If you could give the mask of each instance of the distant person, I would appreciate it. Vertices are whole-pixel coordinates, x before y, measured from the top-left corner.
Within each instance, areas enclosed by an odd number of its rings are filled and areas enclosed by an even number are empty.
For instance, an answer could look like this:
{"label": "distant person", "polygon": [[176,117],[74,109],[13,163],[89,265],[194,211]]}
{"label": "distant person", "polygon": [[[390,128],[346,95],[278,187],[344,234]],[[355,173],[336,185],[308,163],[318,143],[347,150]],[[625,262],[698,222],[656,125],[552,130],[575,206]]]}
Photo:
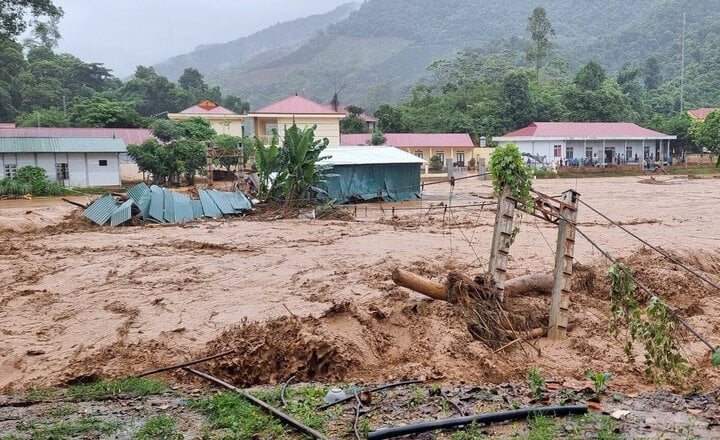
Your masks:
{"label": "distant person", "polygon": [[455,178],[453,175],[450,179],[451,190],[452,189],[454,189],[455,183]]}

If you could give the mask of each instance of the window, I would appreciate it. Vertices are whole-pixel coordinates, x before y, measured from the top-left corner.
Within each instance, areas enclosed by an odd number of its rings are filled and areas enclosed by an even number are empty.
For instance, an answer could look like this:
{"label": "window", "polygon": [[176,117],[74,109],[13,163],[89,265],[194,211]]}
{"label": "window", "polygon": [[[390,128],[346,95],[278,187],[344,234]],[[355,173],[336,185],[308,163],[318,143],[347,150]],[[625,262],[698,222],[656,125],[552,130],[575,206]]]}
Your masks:
{"label": "window", "polygon": [[574,157],[574,149],[573,147],[569,147],[567,148],[566,149],[566,159],[573,159]]}
{"label": "window", "polygon": [[425,158],[423,156],[423,152],[421,151],[416,151],[415,154],[415,156],[421,159]]}
{"label": "window", "polygon": [[15,164],[6,164],[4,167],[4,173],[5,177],[9,177],[12,178],[16,176],[17,170],[17,165]]}
{"label": "window", "polygon": [[464,159],[465,157],[464,152],[458,152],[456,155],[457,162],[457,166],[462,167],[466,165],[464,165],[465,159]]}
{"label": "window", "polygon": [[554,157],[558,158],[561,157],[562,157],[562,146],[560,145],[554,145],[553,149],[554,151]]}
{"label": "window", "polygon": [[592,147],[586,147],[585,150],[585,156],[587,159],[591,159],[593,154],[592,151]]}
{"label": "window", "polygon": [[56,163],[56,172],[57,180],[68,180],[69,178],[69,173],[68,164],[66,163]]}
{"label": "window", "polygon": [[436,154],[441,162],[444,163],[445,159],[444,154],[444,152],[437,152]]}
{"label": "window", "polygon": [[274,123],[273,124],[267,123],[269,124],[265,124],[265,132],[266,136],[271,137],[275,135],[279,135],[278,126],[278,124]]}
{"label": "window", "polygon": [[632,146],[626,146],[626,150],[625,154],[626,160],[630,160],[633,156],[633,150]]}
{"label": "window", "polygon": [[108,166],[108,164],[107,160],[99,160],[99,166],[104,167]]}
{"label": "window", "polygon": [[645,158],[648,158],[650,154],[650,146],[644,146],[644,152],[643,154]]}

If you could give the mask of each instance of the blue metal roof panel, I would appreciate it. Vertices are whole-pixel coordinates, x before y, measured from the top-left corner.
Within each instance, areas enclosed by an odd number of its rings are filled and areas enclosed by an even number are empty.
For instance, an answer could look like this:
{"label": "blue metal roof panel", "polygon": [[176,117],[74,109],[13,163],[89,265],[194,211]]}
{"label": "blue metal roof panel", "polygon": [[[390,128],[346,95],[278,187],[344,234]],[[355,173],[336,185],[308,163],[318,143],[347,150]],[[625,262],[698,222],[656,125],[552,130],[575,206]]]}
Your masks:
{"label": "blue metal roof panel", "polygon": [[175,215],[175,222],[181,222],[192,221],[194,218],[193,211],[190,202],[190,198],[186,195],[173,192],[172,195],[174,205]]}
{"label": "blue metal roof panel", "polygon": [[95,201],[83,212],[84,216],[97,224],[102,226],[110,220],[113,212],[116,208],[118,204],[114,197],[108,194],[106,194]]}
{"label": "blue metal roof panel", "polygon": [[71,153],[75,152],[80,153],[122,153],[127,151],[126,146],[122,138],[102,137],[74,137],[70,138],[58,137],[0,137],[0,153]]}
{"label": "blue metal roof panel", "polygon": [[231,204],[233,208],[237,211],[248,210],[252,209],[252,204],[242,192],[228,192],[230,193],[225,193]]}
{"label": "blue metal roof panel", "polygon": [[140,210],[143,220],[145,221],[149,220],[150,205],[152,196],[152,192],[148,190],[148,191],[144,193],[138,202],[136,203]]}
{"label": "blue metal roof panel", "polygon": [[128,196],[133,199],[136,205],[139,205],[141,199],[143,198],[144,194],[150,191],[150,188],[143,182],[134,186],[127,191]]}
{"label": "blue metal roof panel", "polygon": [[165,222],[164,217],[164,193],[163,189],[155,185],[150,187],[151,197],[148,214],[149,214],[148,219],[161,223]]}
{"label": "blue metal roof panel", "polygon": [[193,211],[193,217],[194,219],[198,219],[202,217],[203,213],[203,206],[201,201],[199,200],[190,200],[191,207]]}
{"label": "blue metal roof panel", "polygon": [[210,195],[208,190],[200,190],[198,191],[203,210],[203,214],[208,217],[217,218],[222,217],[222,213]]}
{"label": "blue metal roof panel", "polygon": [[229,200],[228,194],[215,190],[207,191],[209,195],[223,214],[234,214],[235,211]]}
{"label": "blue metal roof panel", "polygon": [[134,202],[132,199],[128,199],[113,211],[111,217],[111,227],[115,227],[131,219],[131,209]]}
{"label": "blue metal roof panel", "polygon": [[163,188],[164,198],[164,221],[170,223],[175,223],[176,221],[175,205],[173,199],[173,192]]}

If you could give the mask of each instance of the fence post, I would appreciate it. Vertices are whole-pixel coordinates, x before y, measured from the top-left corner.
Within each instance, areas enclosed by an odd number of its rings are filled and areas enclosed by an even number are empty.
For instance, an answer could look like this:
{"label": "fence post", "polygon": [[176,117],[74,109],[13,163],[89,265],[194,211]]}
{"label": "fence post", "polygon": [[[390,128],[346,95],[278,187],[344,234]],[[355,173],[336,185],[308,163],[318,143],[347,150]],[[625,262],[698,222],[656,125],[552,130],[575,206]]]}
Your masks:
{"label": "fence post", "polygon": [[504,289],[506,278],[508,256],[512,238],[515,202],[509,198],[510,192],[510,187],[506,184],[499,195],[494,229],[489,262],[489,272],[492,277],[497,289],[497,298],[501,303],[504,299]]}

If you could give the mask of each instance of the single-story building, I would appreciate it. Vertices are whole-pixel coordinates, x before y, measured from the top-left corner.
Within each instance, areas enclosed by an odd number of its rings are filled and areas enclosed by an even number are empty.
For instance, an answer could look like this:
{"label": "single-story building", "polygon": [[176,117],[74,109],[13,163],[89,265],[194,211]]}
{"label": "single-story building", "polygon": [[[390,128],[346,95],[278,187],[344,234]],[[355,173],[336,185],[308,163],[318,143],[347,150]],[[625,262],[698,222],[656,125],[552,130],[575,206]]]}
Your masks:
{"label": "single-story building", "polygon": [[[33,138],[118,138],[122,139],[125,145],[136,144],[142,144],[144,141],[153,137],[151,130],[144,128],[86,128],[64,127],[16,127],[14,123],[0,124],[0,138],[5,138],[9,137],[16,138],[22,137]],[[142,173],[138,172],[138,167],[128,155],[125,150],[119,157],[120,161],[121,175],[123,180],[138,180],[142,178]]]}
{"label": "single-story building", "polygon": [[177,121],[181,121],[189,119],[193,117],[199,117],[208,121],[214,130],[219,134],[238,136],[244,136],[244,131],[243,127],[245,116],[228,109],[208,100],[205,100],[196,105],[192,106],[177,113],[168,113],[168,118]]}
{"label": "single-story building", "polygon": [[325,168],[326,180],[320,187],[327,192],[330,199],[336,199],[338,203],[342,203],[380,198],[395,201],[400,201],[421,198],[421,168],[426,161],[397,148],[386,146],[363,146],[361,147],[328,147],[323,151],[322,156],[331,156],[318,162],[318,165]]}
{"label": "single-story building", "polygon": [[0,137],[0,166],[4,177],[14,177],[19,169],[25,166],[33,166],[45,169],[47,178],[64,186],[117,186],[121,185],[120,164],[120,154],[126,153],[126,145],[122,138],[112,138],[108,137],[92,138],[74,137],[70,138],[54,137]]}
{"label": "single-story building", "polygon": [[[421,159],[429,160],[433,156],[437,155],[444,164],[449,158],[460,167],[467,166],[467,162],[472,158],[477,159],[480,153],[467,133],[384,133],[386,140],[385,144],[399,148]],[[350,146],[369,145],[373,134],[342,134],[341,139],[341,145]]]}
{"label": "single-story building", "polygon": [[640,162],[647,158],[659,161],[671,156],[670,141],[677,137],[641,127],[633,123],[613,122],[534,122],[524,128],[493,139],[501,146],[513,142],[521,152],[544,160],[540,161],[547,164],[563,162],[569,164],[579,164],[592,163],[598,165],[617,163]]}
{"label": "single-story building", "polygon": [[700,108],[686,111],[691,118],[702,122],[712,112],[720,109],[714,108],[702,107],[704,108]]}

